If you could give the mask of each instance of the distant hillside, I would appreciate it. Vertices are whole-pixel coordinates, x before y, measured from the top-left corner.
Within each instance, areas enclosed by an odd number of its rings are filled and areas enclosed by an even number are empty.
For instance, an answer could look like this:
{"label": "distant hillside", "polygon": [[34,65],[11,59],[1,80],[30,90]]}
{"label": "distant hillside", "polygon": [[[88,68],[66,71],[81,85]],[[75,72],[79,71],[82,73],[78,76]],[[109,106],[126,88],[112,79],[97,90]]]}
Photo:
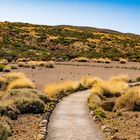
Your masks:
{"label": "distant hillside", "polygon": [[21,57],[27,57],[32,59],[41,60],[56,59],[61,58],[64,60],[69,60],[76,57],[83,56],[91,58],[107,57],[117,61],[120,57],[127,58],[134,61],[140,61],[140,36],[138,35],[128,33],[126,34],[111,30],[104,29],[100,29],[88,27],[79,27],[62,25],[60,26],[53,26],[35,25],[24,23],[19,23],[1,22],[0,25],[0,58],[5,58],[9,60],[9,61]]}

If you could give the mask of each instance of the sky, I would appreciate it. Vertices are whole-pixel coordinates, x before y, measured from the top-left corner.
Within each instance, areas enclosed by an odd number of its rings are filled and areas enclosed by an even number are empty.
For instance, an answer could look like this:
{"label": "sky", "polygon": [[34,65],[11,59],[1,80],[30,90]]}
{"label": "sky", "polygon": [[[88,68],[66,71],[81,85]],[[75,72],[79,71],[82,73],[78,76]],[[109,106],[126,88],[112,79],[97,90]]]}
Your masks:
{"label": "sky", "polygon": [[37,24],[54,25],[66,25],[87,26],[102,28],[111,29],[127,33],[129,32],[133,33],[140,34],[140,0],[0,0],[0,21],[21,22]]}

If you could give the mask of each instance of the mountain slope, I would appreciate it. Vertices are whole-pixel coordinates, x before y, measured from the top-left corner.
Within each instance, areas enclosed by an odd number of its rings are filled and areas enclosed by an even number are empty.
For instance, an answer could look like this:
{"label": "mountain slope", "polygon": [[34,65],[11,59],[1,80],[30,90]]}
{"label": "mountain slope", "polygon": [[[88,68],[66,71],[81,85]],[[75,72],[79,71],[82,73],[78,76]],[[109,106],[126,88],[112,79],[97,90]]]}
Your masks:
{"label": "mountain slope", "polygon": [[20,23],[0,22],[0,58],[6,58],[10,60],[16,59],[20,57],[27,57],[32,59],[36,59],[47,60],[53,58],[53,59],[62,58],[65,60],[68,60],[75,57],[82,56],[93,58],[102,57],[107,57],[116,60],[121,57],[129,59],[135,61],[140,61],[140,36],[132,34],[126,34],[111,30],[86,27],[79,27],[62,25],[60,26],[54,26],[36,25],[24,23]]}

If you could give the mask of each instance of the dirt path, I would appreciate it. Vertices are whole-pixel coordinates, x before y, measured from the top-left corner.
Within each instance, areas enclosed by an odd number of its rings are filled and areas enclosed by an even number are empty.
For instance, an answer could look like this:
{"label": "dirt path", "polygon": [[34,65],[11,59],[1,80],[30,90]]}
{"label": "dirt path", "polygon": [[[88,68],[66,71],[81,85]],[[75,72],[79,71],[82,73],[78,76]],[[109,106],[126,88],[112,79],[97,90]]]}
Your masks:
{"label": "dirt path", "polygon": [[83,92],[78,92],[71,95],[63,99],[63,101],[59,103],[54,111],[49,124],[48,129],[48,135],[47,140],[104,140],[99,132],[97,132],[95,124],[94,124],[92,119],[89,114],[86,102],[87,100],[88,95],[88,91],[81,91]]}

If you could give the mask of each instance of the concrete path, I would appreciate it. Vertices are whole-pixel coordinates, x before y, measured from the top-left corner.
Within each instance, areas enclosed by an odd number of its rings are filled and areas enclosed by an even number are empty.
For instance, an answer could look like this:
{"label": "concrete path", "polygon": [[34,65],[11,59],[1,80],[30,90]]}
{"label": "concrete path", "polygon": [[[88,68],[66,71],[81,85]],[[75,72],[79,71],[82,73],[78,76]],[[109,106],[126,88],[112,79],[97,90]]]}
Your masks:
{"label": "concrete path", "polygon": [[89,114],[87,104],[88,91],[81,91],[83,92],[78,92],[70,95],[67,97],[63,98],[63,101],[58,104],[51,117],[50,122],[48,128],[48,133],[47,140],[104,140],[99,132],[98,133],[96,127],[92,119]]}

